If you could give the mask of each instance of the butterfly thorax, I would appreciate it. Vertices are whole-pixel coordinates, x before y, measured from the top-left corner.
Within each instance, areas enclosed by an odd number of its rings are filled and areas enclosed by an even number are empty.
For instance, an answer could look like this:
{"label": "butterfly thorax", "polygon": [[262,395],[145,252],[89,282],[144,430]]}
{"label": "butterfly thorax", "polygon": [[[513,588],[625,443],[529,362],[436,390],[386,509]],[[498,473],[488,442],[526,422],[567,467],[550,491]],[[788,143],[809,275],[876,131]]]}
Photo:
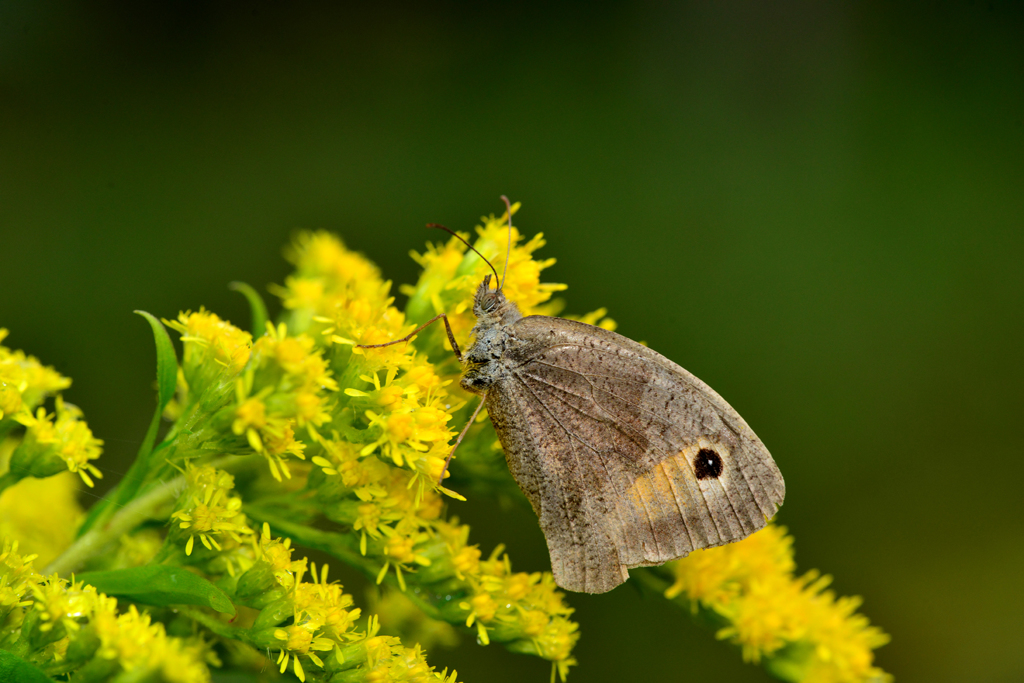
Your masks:
{"label": "butterfly thorax", "polygon": [[507,370],[500,361],[510,341],[514,340],[512,325],[523,317],[515,303],[507,299],[500,289],[489,289],[490,276],[487,276],[478,288],[473,307],[477,322],[472,331],[474,342],[462,358],[466,370],[460,383],[465,390],[480,394],[485,393],[490,386],[501,378]]}

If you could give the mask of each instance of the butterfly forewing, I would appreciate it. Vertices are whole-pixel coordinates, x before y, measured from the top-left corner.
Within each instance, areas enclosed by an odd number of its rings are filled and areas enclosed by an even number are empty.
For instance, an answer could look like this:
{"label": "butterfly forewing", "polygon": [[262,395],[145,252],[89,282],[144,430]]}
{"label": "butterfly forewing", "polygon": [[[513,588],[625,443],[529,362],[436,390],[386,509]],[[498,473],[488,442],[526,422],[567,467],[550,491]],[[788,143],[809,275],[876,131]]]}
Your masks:
{"label": "butterfly forewing", "polygon": [[738,540],[763,527],[784,499],[784,482],[771,456],[739,415],[703,382],[659,354],[621,335],[581,323],[541,315],[516,320],[500,362],[506,372],[487,389],[487,408],[505,450],[510,470],[536,510],[547,541],[556,582],[565,589],[595,593],[607,591],[626,580],[629,567],[659,564],[696,550]]}

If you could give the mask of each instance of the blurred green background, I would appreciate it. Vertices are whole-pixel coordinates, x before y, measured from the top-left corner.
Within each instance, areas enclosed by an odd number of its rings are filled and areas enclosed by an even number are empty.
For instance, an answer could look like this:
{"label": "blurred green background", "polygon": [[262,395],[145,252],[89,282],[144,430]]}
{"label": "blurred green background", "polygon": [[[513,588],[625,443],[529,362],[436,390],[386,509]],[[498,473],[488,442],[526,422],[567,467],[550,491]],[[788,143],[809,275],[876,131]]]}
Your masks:
{"label": "blurred green background", "polygon": [[[864,612],[894,637],[877,661],[901,681],[1024,680],[1024,416],[1022,346],[1024,299],[1024,7],[1017,2],[673,3],[584,5],[415,3],[328,9],[278,4],[0,3],[0,325],[12,330],[8,341],[75,378],[69,394],[106,444],[105,485],[118,478],[143,435],[153,404],[153,350],[149,328],[130,312],[139,307],[164,317],[202,305],[247,326],[247,304],[225,284],[281,282],[289,269],[279,251],[296,228],[329,228],[373,259],[397,282],[413,282],[418,269],[406,253],[424,244],[428,220],[470,230],[482,213],[500,212],[499,193],[523,201],[518,226],[550,239],[542,254],[559,258],[546,279],[567,284],[571,312],[607,307],[627,336],[644,340],[709,383],[740,411],[774,453],[789,486],[780,520],[795,533],[798,566],[833,574],[838,592],[865,596]],[[583,631],[572,681],[671,680],[762,681],[768,676],[668,604],[644,599],[627,585],[605,596],[570,596]],[[547,555],[532,513],[472,501],[455,509],[486,547],[505,541],[519,570],[546,569]],[[545,663],[466,640],[459,649],[432,653],[431,663],[455,667],[470,681],[547,681]]]}

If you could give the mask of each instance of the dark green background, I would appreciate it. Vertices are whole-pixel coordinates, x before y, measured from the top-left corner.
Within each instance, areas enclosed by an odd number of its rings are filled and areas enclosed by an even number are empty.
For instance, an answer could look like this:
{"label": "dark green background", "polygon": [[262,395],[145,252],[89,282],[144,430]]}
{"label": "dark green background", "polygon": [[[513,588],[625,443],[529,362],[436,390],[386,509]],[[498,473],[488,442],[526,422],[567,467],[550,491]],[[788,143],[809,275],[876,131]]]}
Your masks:
{"label": "dark green background", "polygon": [[[877,661],[903,681],[1009,681],[1024,678],[1024,551],[1021,334],[1024,285],[1024,16],[1020,3],[721,3],[578,6],[425,4],[325,10],[256,4],[229,9],[174,3],[161,10],[126,2],[98,4],[0,3],[0,324],[12,329],[8,344],[35,354],[76,381],[69,393],[107,444],[101,466],[115,480],[139,442],[153,405],[153,353],[149,327],[130,312],[141,307],[163,317],[203,305],[247,326],[246,303],[224,285],[238,278],[261,288],[289,272],[279,252],[294,228],[329,228],[379,263],[396,282],[412,282],[417,269],[406,253],[423,245],[428,220],[468,230],[482,213],[500,212],[499,193],[524,202],[517,221],[527,233],[543,230],[558,261],[547,279],[566,283],[572,312],[607,306],[625,333],[661,351],[707,381],[740,411],[772,450],[788,482],[788,498],[779,518],[795,533],[799,567],[832,573],[840,593],[865,595],[864,613],[894,636]],[[667,604],[643,599],[627,585],[606,596],[571,596],[583,632],[572,680],[766,680],[766,674]],[[546,555],[532,514],[476,502],[458,509],[486,547],[506,539],[519,569],[545,569]],[[433,652],[432,663],[457,667],[464,681],[545,681],[546,664],[468,641],[459,650]]]}

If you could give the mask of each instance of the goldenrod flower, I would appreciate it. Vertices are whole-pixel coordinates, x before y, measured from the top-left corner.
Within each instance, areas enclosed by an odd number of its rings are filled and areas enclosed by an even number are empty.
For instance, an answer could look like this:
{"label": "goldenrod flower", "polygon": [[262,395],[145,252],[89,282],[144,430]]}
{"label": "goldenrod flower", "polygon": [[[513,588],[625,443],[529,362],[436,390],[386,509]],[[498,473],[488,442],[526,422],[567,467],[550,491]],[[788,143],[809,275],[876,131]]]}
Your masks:
{"label": "goldenrod flower", "polygon": [[0,421],[22,412],[31,412],[46,398],[68,388],[71,384],[71,379],[62,376],[51,367],[42,365],[37,359],[19,350],[11,350],[1,344],[8,335],[8,330],[0,327]]}
{"label": "goldenrod flower", "polygon": [[318,666],[323,667],[323,662],[316,653],[320,651],[329,651],[335,648],[335,643],[327,637],[314,636],[319,626],[312,624],[300,624],[296,623],[284,628],[276,630],[274,636],[281,642],[279,656],[277,662],[280,667],[280,672],[284,673],[288,669],[289,660],[294,662],[293,669],[295,674],[301,681],[305,681],[305,673],[301,664],[300,655],[307,657]]}
{"label": "goldenrod flower", "polygon": [[79,619],[91,617],[97,595],[95,589],[79,582],[69,582],[54,575],[32,585],[33,605],[41,621],[40,631],[44,633],[61,624],[67,632],[80,629]]}
{"label": "goldenrod flower", "polygon": [[330,420],[325,392],[336,391],[338,387],[319,349],[314,348],[314,341],[307,336],[289,337],[285,324],[274,327],[268,323],[267,333],[254,344],[247,366],[235,383],[235,404],[230,415],[232,433],[244,437],[249,447],[266,458],[275,479],[289,478],[291,474],[287,461],[289,457],[304,459],[305,444],[295,437],[298,430],[308,431],[313,438],[319,437],[314,428]]}
{"label": "goldenrod flower", "polygon": [[[297,268],[276,291],[287,313],[256,338],[209,311],[184,312],[166,325],[181,333],[184,347],[175,406],[164,413],[175,422],[159,445],[155,420],[136,464],[103,505],[86,517],[87,528],[52,565],[62,572],[183,564],[222,590],[208,597],[217,610],[239,610],[230,620],[198,605],[144,612],[133,606],[118,613],[116,600],[80,583],[37,575],[15,541],[5,540],[0,553],[0,616],[5,646],[43,667],[48,676],[87,680],[206,682],[215,659],[203,640],[168,637],[162,619],[179,632],[212,633],[236,662],[265,656],[303,680],[456,683],[456,674],[429,667],[420,646],[406,647],[402,642],[451,643],[457,626],[480,640],[551,661],[553,678],[568,674],[579,632],[565,599],[549,572],[516,572],[501,544],[488,554],[470,540],[470,527],[446,515],[445,501],[462,496],[438,484],[468,398],[455,383],[457,367],[440,324],[403,343],[380,348],[360,347],[406,337],[418,322],[446,311],[460,343],[468,341],[473,295],[488,266],[455,238],[414,256],[424,268],[404,312],[399,310],[376,266],[326,232],[299,234],[287,254]],[[815,571],[796,578],[790,538],[780,528],[771,526],[740,543],[694,554],[661,570],[637,573],[655,583],[672,573],[666,596],[710,613],[723,625],[716,635],[739,645],[745,658],[788,678],[822,682],[885,680],[886,674],[873,665],[872,651],[889,638],[856,612],[860,599],[835,597]],[[70,382],[32,358],[0,346],[0,463],[7,454],[17,473],[0,475],[0,488],[11,486],[19,476],[76,471],[89,483],[100,445],[74,408],[57,395]],[[490,216],[477,228],[476,246],[501,271],[506,295],[526,314],[554,314],[562,304],[551,297],[565,286],[541,282],[541,274],[554,260],[534,258],[543,236],[527,240],[501,216]],[[384,585],[368,616],[327,572],[293,553],[292,540],[346,562]],[[492,427],[482,416],[459,448],[461,480],[503,465]],[[615,325],[601,308],[577,319],[609,329]],[[164,346],[159,370],[163,394],[171,379]],[[43,490],[52,497],[63,483],[51,479]],[[53,415],[41,404],[57,394]],[[248,520],[264,522],[258,539]],[[250,290],[256,319],[263,309]],[[68,510],[61,511],[64,526],[73,527]],[[0,513],[12,498],[0,498]]]}
{"label": "goldenrod flower", "polygon": [[196,535],[207,550],[223,550],[220,540],[227,538],[237,543],[242,542],[242,537],[253,533],[246,523],[241,511],[242,499],[236,496],[231,496],[229,492],[233,485],[233,479],[225,473],[217,472],[210,466],[195,467],[189,466],[186,474],[190,485],[182,497],[186,507],[171,513],[171,520],[177,522],[177,527],[188,534],[185,550],[187,556],[192,554]]}
{"label": "goldenrod flower", "polygon": [[318,577],[315,565],[311,565],[312,582],[296,583],[294,597],[295,611],[298,621],[318,624],[322,634],[327,635],[336,642],[342,642],[358,637],[353,631],[356,620],[360,618],[361,610],[353,607],[352,596],[343,592],[343,588],[340,584],[327,582],[328,566],[324,564]]}
{"label": "goldenrod flower", "polygon": [[42,579],[33,569],[33,560],[37,557],[32,554],[23,555],[19,553],[19,546],[18,541],[4,538],[0,552],[0,619],[5,620],[12,611],[32,604],[31,599],[27,599]]}
{"label": "goldenrod flower", "polygon": [[139,612],[135,605],[129,606],[128,611],[120,614],[114,612],[114,602],[110,601],[103,609],[97,609],[91,623],[100,641],[97,657],[116,663],[121,670],[134,673],[133,680],[146,680],[146,673],[155,674],[159,679],[175,683],[208,683],[210,677],[206,662],[209,657],[204,644],[199,641],[189,642],[167,636],[163,623],[153,623],[149,614]]}
{"label": "goldenrod flower", "polygon": [[58,396],[56,402],[56,414],[48,414],[42,406],[33,414],[26,412],[21,413],[14,418],[27,428],[24,439],[10,458],[10,475],[19,478],[30,476],[41,478],[51,476],[65,469],[79,474],[84,483],[93,487],[92,477],[102,478],[102,474],[90,461],[100,458],[103,441],[96,439],[87,425],[82,419],[82,413],[77,407],[63,402],[62,397]]}
{"label": "goldenrod flower", "polygon": [[[322,469],[329,477],[340,477],[342,484],[345,488],[355,490],[358,498],[367,500],[375,494],[366,488],[387,476],[389,472],[388,466],[376,458],[362,455],[362,448],[360,444],[354,444],[347,440],[341,439],[338,433],[334,431],[332,439],[323,439],[318,443],[322,448],[322,455],[314,456],[311,461]],[[384,491],[380,489],[382,496]]]}
{"label": "goldenrod flower", "polygon": [[[410,297],[407,310],[412,321],[424,321],[442,312],[446,312],[458,343],[465,346],[470,330],[475,322],[472,313],[473,298],[480,282],[491,270],[477,255],[471,252],[455,237],[443,245],[429,245],[423,255],[413,252],[412,256],[422,266],[423,271],[416,285],[411,287],[403,286],[400,291]],[[524,243],[521,233],[513,226],[511,237],[512,250],[508,251],[509,232],[508,217],[508,213],[498,216],[493,215],[482,217],[483,225],[477,227],[477,238],[473,246],[501,272],[508,253],[508,265],[503,290],[510,301],[515,301],[524,315],[550,313],[551,294],[565,289],[565,285],[540,282],[540,272],[554,264],[555,259],[535,260],[532,255],[546,243],[540,233]],[[441,344],[450,351],[446,336],[440,329],[430,332],[431,344]],[[521,206],[518,202],[511,206],[513,216]]]}
{"label": "goldenrod flower", "polygon": [[182,368],[189,390],[197,396],[201,394],[217,380],[229,380],[242,370],[249,358],[252,341],[250,334],[219,318],[216,314],[201,309],[195,313],[187,311],[179,314],[177,320],[163,320],[167,326],[181,333],[184,350]]}
{"label": "goldenrod flower", "polygon": [[699,605],[718,613],[730,623],[716,634],[741,646],[744,660],[756,662],[771,657],[790,644],[808,644],[793,651],[801,653],[799,661],[788,664],[806,672],[804,681],[881,681],[889,677],[873,664],[872,650],[888,642],[888,636],[862,616],[854,613],[860,602],[859,598],[837,598],[826,588],[831,579],[812,571],[797,579],[792,553],[792,540],[781,526],[770,525],[742,541],[722,547],[698,551],[667,566],[675,576],[675,581],[664,593],[670,598],[686,595],[694,609]]}

